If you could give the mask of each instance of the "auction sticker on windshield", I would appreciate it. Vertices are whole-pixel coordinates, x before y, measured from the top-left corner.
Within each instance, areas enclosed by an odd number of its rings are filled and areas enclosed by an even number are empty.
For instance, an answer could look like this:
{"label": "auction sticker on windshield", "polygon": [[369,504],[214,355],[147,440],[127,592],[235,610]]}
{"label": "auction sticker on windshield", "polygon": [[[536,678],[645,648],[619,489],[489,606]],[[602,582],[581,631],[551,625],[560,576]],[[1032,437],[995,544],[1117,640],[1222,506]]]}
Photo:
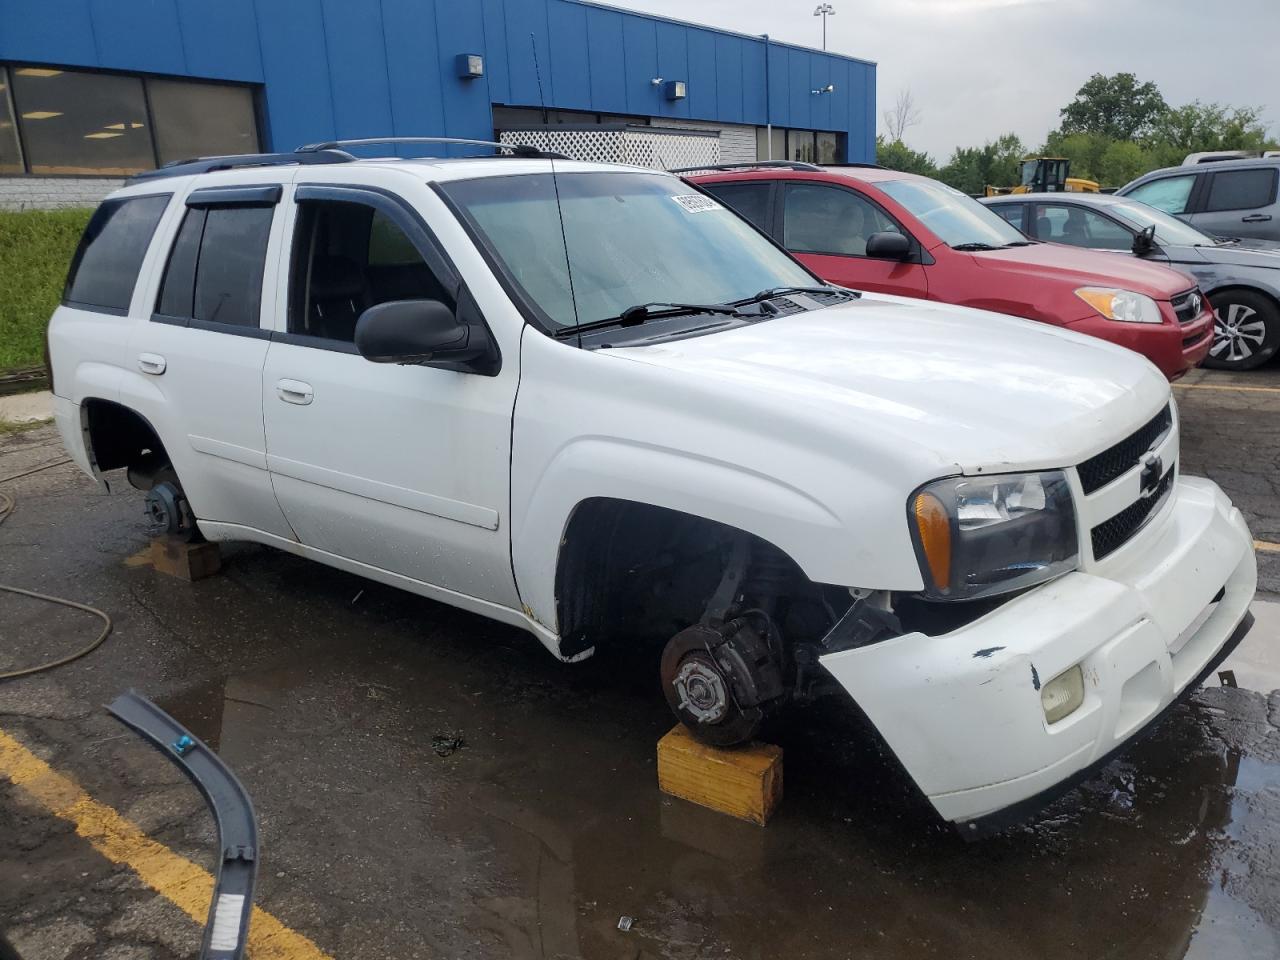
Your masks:
{"label": "auction sticker on windshield", "polygon": [[692,195],[675,195],[670,198],[690,213],[697,213],[723,209],[721,205],[711,198],[701,195],[696,194]]}

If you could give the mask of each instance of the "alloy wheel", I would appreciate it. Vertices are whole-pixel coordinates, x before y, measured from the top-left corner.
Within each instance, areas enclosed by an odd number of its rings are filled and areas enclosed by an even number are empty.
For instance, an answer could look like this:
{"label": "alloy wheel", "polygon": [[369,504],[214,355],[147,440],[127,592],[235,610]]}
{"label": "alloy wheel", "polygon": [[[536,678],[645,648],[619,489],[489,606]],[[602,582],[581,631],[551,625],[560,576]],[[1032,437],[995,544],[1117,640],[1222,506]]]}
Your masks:
{"label": "alloy wheel", "polygon": [[1214,341],[1209,354],[1219,360],[1231,362],[1247,360],[1262,346],[1266,332],[1265,322],[1252,307],[1241,303],[1229,303],[1224,311],[1219,311],[1214,333]]}

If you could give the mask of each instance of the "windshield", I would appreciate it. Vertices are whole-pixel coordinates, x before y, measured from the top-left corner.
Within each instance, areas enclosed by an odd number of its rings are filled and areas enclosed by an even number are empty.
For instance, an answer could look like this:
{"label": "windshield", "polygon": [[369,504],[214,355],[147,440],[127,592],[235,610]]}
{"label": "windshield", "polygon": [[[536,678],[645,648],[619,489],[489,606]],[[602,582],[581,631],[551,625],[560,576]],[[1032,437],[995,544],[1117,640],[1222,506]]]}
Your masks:
{"label": "windshield", "polygon": [[876,186],[907,209],[944,242],[952,247],[971,245],[996,247],[1027,242],[1025,236],[995,213],[972,198],[940,182],[923,180],[896,180],[880,182]]}
{"label": "windshield", "polygon": [[481,233],[510,276],[554,328],[608,320],[637,305],[655,302],[718,304],[747,299],[768,288],[813,285],[818,281],[753,227],[713,199],[668,175],[626,172],[558,174],[519,175],[450,182],[440,185]]}
{"label": "windshield", "polygon": [[1151,225],[1155,226],[1155,241],[1162,245],[1215,245],[1214,239],[1177,218],[1144,203],[1133,202],[1112,205],[1109,210],[1139,229],[1145,229]]}

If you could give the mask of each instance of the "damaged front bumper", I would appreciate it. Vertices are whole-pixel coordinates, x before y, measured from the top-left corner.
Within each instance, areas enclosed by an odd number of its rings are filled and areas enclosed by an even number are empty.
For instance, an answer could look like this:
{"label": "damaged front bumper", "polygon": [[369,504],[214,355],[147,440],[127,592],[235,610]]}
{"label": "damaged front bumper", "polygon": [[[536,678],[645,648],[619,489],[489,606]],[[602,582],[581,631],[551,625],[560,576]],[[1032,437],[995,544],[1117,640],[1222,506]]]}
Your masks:
{"label": "damaged front bumper", "polygon": [[[915,633],[822,657],[822,664],[859,704],[941,816],[976,834],[1017,821],[1106,761],[1216,667],[1252,625],[1248,611],[1258,576],[1251,537],[1243,518],[1216,485],[1204,479],[1179,478],[1169,505],[1121,561],[1072,573],[1019,596],[960,629],[936,637]],[[1084,702],[1065,718],[1048,724],[1041,698],[1041,685],[1078,665],[1084,675]]]}

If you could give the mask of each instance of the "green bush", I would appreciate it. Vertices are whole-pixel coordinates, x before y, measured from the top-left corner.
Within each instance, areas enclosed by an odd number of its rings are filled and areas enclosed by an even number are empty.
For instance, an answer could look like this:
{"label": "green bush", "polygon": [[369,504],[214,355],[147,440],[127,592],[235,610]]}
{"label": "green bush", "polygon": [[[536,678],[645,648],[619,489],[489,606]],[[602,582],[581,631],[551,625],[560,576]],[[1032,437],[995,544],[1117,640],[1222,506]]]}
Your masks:
{"label": "green bush", "polygon": [[0,371],[37,365],[42,363],[45,327],[60,299],[69,264],[80,236],[92,212],[88,209],[63,210],[0,211]]}

